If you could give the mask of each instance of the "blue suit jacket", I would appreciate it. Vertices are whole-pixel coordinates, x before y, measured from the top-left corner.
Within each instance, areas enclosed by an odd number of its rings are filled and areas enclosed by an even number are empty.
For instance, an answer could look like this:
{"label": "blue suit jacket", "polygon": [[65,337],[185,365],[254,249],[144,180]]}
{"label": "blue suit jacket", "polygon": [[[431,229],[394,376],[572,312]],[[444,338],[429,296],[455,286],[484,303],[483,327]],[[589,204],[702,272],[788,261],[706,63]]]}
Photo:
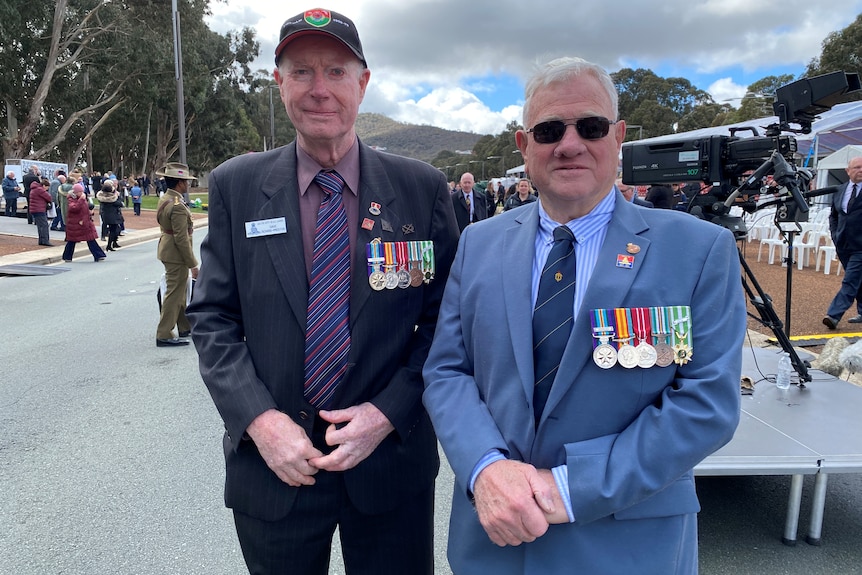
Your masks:
{"label": "blue suit jacket", "polygon": [[[535,574],[558,573],[693,573],[697,571],[695,514],[699,509],[691,468],[730,439],[738,422],[742,342],[746,324],[737,250],[730,231],[673,210],[643,210],[617,197],[615,212],[538,428],[534,424],[532,406],[533,386],[531,276],[539,208],[535,203],[468,227],[462,234],[442,304],[435,340],[424,369],[426,387],[424,401],[457,480],[450,527],[449,557],[455,573]],[[566,463],[576,523],[553,526],[534,543],[499,549],[488,539],[467,496],[469,478],[478,460],[491,448],[500,449],[510,457],[546,469]],[[592,362],[593,339],[588,311],[597,308],[691,305],[694,359],[684,366],[602,370]],[[501,312],[489,315],[483,304],[487,294],[504,285]],[[639,246],[632,269],[616,267],[617,254],[626,254],[629,243]]]}
{"label": "blue suit jacket", "polygon": [[[266,153],[248,154],[234,158],[212,172],[209,179],[209,232],[201,248],[202,262],[193,302],[188,310],[202,376],[225,423],[226,506],[264,520],[276,520],[288,515],[299,489],[285,484],[270,470],[244,432],[253,419],[270,408],[284,412],[311,435],[315,410],[303,397],[305,336],[308,290],[300,223],[295,143]],[[359,226],[352,256],[350,315],[351,344],[346,375],[335,396],[333,410],[372,401],[396,428],[365,461],[343,473],[348,495],[359,509],[372,514],[395,508],[404,498],[431,487],[438,468],[437,444],[429,420],[421,404],[422,386],[421,369],[431,342],[449,264],[453,258],[458,234],[446,181],[441,172],[424,163],[375,151],[360,144],[359,206],[380,205],[380,214],[359,213],[375,222],[371,231]],[[383,242],[433,240],[437,262],[437,278],[416,288],[373,291],[368,282],[366,244],[379,237]],[[287,232],[253,238],[246,235],[245,223],[284,217]]]}

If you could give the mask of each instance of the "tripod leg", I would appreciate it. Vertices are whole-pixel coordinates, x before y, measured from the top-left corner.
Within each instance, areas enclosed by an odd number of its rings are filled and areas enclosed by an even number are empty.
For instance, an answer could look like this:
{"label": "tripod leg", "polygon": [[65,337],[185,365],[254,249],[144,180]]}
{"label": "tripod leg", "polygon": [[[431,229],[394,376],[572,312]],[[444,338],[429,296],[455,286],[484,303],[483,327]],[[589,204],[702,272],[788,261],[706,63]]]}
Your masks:
{"label": "tripod leg", "polygon": [[[783,328],[782,323],[774,309],[771,298],[764,292],[744,258],[741,251],[739,251],[740,264],[744,272],[742,283],[749,300],[758,312],[760,317],[749,315],[766,327],[772,330],[782,350],[788,353],[794,368],[799,376],[799,388],[805,387],[805,383],[812,380],[807,367],[799,357]],[[754,288],[750,286],[749,281]]]}

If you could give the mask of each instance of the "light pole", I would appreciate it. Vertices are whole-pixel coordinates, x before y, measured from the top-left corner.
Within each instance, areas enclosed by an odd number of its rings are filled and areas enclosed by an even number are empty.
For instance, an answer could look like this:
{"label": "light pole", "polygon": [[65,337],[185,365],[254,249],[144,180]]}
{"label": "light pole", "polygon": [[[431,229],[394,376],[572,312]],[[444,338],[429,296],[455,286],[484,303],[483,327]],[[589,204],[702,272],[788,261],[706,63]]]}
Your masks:
{"label": "light pole", "polygon": [[187,164],[186,157],[186,135],[184,105],[183,72],[182,67],[182,51],[179,15],[177,5],[177,0],[172,0],[173,40],[174,40],[175,64],[175,75],[177,96],[178,130],[179,150],[180,156],[179,161],[184,164]]}
{"label": "light pole", "polygon": [[[485,159],[490,160],[498,160],[502,159],[502,156],[494,155],[490,156],[489,156]],[[505,174],[502,175],[505,176]]]}
{"label": "light pole", "polygon": [[468,163],[472,164],[477,163],[481,163],[482,167],[482,179],[484,182],[485,178],[485,171],[484,167],[485,161],[483,160],[474,160],[476,161],[471,161]]}
{"label": "light pole", "polygon": [[278,88],[278,84],[272,84],[267,86],[269,93],[270,124],[270,133],[271,137],[270,144],[270,149],[275,149],[275,131],[274,118],[273,95],[272,97],[273,90]]}

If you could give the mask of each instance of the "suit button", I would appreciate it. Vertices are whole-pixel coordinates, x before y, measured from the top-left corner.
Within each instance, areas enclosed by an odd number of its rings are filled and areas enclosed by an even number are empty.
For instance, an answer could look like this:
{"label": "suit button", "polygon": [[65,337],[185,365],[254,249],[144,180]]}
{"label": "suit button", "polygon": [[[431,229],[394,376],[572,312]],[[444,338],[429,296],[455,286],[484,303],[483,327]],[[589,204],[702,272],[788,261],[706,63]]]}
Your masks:
{"label": "suit button", "polygon": [[310,419],[310,415],[307,411],[303,410],[299,412],[299,418],[302,420],[306,420]]}

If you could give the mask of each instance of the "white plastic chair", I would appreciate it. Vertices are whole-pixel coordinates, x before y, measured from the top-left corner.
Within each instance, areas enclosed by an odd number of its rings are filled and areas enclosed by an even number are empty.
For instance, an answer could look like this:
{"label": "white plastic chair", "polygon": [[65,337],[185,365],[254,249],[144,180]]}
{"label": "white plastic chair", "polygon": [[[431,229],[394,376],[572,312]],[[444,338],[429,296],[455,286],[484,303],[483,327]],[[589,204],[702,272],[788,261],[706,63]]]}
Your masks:
{"label": "white plastic chair", "polygon": [[809,228],[802,233],[794,237],[793,243],[792,254],[796,261],[798,269],[802,270],[803,266],[809,266],[810,252],[816,250],[819,245],[821,234],[820,230],[816,228]]}
{"label": "white plastic chair", "polygon": [[768,246],[769,250],[768,256],[768,262],[770,265],[774,263],[774,255],[777,248],[780,256],[783,256],[784,250],[785,242],[780,230],[774,225],[769,232],[767,237],[760,239],[760,245],[758,249],[758,256],[757,261],[761,262],[761,256],[764,245]]}
{"label": "white plastic chair", "polygon": [[[818,246],[817,250],[815,272],[820,270],[821,257],[824,257],[824,274],[829,275],[832,262],[837,260],[836,253],[836,249],[828,233],[825,237],[826,241],[825,245]],[[837,267],[836,275],[840,275],[842,267],[839,260]]]}

